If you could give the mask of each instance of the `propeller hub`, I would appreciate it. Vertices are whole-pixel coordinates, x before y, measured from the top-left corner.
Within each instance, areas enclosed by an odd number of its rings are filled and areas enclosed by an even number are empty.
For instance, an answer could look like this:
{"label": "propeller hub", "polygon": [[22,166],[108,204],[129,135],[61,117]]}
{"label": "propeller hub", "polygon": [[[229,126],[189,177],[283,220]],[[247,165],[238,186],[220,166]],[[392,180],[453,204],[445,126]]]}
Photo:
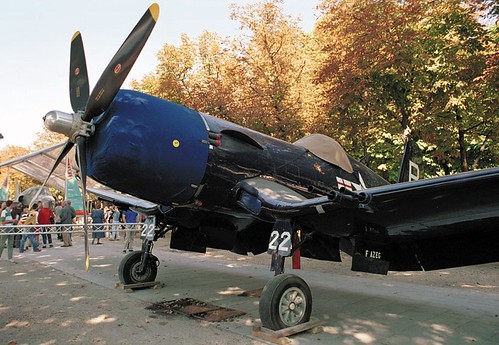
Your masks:
{"label": "propeller hub", "polygon": [[72,114],[54,110],[47,113],[44,117],[44,125],[48,130],[62,134],[68,137],[72,142],[76,142],[76,137],[80,136],[84,136],[86,137],[91,136],[94,132],[95,128],[92,123],[86,122],[81,119],[81,113],[79,112]]}

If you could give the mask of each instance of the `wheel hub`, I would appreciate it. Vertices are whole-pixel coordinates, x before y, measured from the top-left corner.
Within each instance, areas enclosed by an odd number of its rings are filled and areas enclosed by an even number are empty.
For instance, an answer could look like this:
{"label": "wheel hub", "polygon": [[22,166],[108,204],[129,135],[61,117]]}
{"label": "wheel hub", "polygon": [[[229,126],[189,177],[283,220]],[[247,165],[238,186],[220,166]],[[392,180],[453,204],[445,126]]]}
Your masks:
{"label": "wheel hub", "polygon": [[146,266],[145,269],[141,269],[140,266],[140,261],[139,260],[134,266],[131,271],[131,274],[134,280],[140,282],[147,278],[149,276],[149,272],[148,271],[150,270],[149,266]]}
{"label": "wheel hub", "polygon": [[281,297],[279,307],[279,315],[283,323],[288,326],[293,326],[299,324],[304,316],[307,305],[305,296],[302,290],[296,287],[291,287],[284,292]]}

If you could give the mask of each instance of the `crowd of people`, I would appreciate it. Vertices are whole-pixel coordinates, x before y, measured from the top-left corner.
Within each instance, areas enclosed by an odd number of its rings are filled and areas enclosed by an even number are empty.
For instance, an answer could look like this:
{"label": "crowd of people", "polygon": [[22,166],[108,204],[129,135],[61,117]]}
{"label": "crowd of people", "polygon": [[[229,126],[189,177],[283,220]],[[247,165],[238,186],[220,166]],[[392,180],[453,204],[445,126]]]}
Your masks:
{"label": "crowd of people", "polygon": [[[7,259],[15,263],[13,256],[14,248],[19,248],[19,252],[23,253],[31,247],[34,252],[41,252],[40,248],[53,248],[55,240],[54,229],[58,239],[64,243],[61,247],[72,247],[72,225],[76,223],[76,211],[71,205],[71,201],[67,200],[56,203],[55,207],[51,208],[48,202],[42,202],[34,203],[30,208],[24,207],[19,203],[9,200],[2,202],[0,209],[0,234],[0,255],[0,259],[5,248],[7,248]],[[125,227],[123,253],[133,251],[133,243],[136,227],[132,225],[126,226],[124,224],[139,223],[142,217],[132,210],[121,210],[115,205],[107,206],[103,208],[101,202],[96,202],[90,214],[89,222],[91,223],[92,244],[102,244],[101,240],[107,236],[111,242],[120,240],[120,230]]]}

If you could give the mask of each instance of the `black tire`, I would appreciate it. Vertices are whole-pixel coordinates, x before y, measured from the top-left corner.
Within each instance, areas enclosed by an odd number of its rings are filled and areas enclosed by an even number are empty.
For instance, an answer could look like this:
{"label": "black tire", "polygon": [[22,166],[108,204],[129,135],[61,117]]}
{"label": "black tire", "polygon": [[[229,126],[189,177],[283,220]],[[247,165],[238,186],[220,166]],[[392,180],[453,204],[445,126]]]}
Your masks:
{"label": "black tire", "polygon": [[158,259],[153,255],[149,260],[145,270],[141,274],[137,271],[140,265],[142,252],[140,251],[135,251],[128,254],[124,257],[120,263],[118,270],[119,277],[121,284],[133,284],[138,283],[151,282],[155,280],[157,273],[157,263]]}
{"label": "black tire", "polygon": [[312,309],[312,297],[310,289],[304,280],[297,276],[289,274],[282,274],[275,277],[268,282],[264,288],[260,297],[259,308],[260,317],[263,327],[273,330],[277,330],[298,325],[309,321]]}

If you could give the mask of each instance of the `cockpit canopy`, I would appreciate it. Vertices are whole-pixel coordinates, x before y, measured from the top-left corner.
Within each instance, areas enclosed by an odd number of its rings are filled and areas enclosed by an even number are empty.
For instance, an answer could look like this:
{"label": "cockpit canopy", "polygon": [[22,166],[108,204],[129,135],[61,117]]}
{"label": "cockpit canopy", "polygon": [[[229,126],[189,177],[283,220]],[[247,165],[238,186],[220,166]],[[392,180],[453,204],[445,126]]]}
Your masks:
{"label": "cockpit canopy", "polygon": [[333,164],[350,173],[353,173],[353,168],[345,151],[337,141],[325,135],[319,134],[312,134],[304,137],[295,142],[293,144],[303,147],[319,158],[329,163]]}

